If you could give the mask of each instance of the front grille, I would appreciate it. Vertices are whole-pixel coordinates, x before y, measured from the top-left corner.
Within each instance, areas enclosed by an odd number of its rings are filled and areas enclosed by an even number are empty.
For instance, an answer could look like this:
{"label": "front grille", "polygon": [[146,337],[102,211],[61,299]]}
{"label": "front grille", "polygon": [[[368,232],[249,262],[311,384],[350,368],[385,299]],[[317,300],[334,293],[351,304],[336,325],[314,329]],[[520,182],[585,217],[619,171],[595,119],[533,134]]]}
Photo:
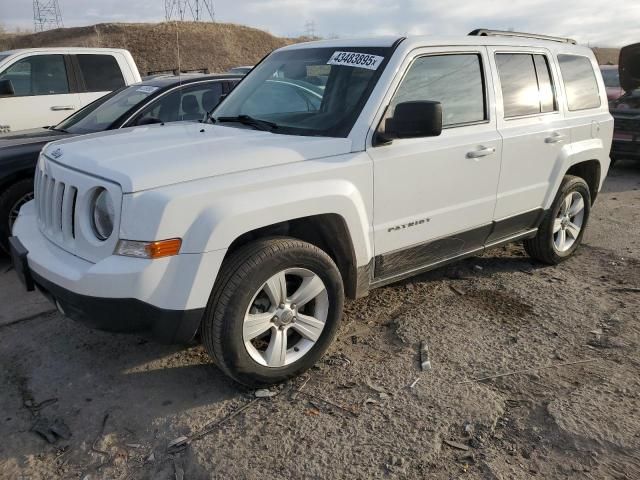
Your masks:
{"label": "front grille", "polygon": [[76,199],[78,192],[77,188],[59,181],[50,174],[46,173],[40,169],[36,169],[35,183],[34,188],[36,205],[39,223],[42,230],[46,231],[49,235],[61,237],[65,240],[75,239],[75,219]]}
{"label": "front grille", "polygon": [[[122,192],[120,187],[116,184],[67,167],[43,155],[36,168],[34,190],[38,226],[43,236],[62,249],[82,259],[95,263],[113,254],[118,240],[119,215],[122,203]],[[114,203],[114,232],[109,239],[102,241],[97,238],[90,222],[92,200],[97,192],[104,189],[108,191]]]}

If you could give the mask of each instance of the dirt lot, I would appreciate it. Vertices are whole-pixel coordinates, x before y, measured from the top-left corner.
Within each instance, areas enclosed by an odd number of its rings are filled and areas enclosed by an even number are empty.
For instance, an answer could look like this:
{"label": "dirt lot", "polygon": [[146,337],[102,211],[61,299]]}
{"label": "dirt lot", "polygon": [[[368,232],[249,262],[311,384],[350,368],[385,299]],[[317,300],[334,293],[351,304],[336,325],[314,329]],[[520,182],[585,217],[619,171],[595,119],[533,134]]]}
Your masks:
{"label": "dirt lot", "polygon": [[[530,478],[639,479],[640,471],[640,165],[622,162],[613,170],[596,205],[584,246],[574,258],[554,269],[530,263],[519,245],[493,250],[483,256],[376,291],[366,298],[349,304],[339,338],[323,361],[310,372],[301,394],[291,395],[305,379],[283,386],[275,397],[255,399],[254,394],[231,383],[214,367],[200,347],[184,348],[161,346],[135,336],[114,335],[88,330],[54,313],[0,327],[0,478],[152,479],[433,478],[526,479]],[[51,445],[31,430],[35,423],[56,421],[72,435]],[[417,351],[421,342],[427,343],[432,369],[421,373]],[[192,439],[187,448],[167,450],[170,441],[184,435]],[[0,272],[0,289],[14,281],[4,262]],[[467,380],[522,370],[526,372],[480,381]],[[15,302],[33,302],[37,294],[24,295]]]}

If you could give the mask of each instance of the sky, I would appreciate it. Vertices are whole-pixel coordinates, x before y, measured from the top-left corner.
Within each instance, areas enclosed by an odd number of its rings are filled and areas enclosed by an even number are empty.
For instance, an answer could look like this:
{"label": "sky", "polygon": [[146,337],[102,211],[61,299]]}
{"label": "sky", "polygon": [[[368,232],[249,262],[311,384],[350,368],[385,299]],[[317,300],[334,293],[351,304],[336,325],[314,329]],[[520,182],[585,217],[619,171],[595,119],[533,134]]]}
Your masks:
{"label": "sky", "polygon": [[[465,34],[476,28],[509,29],[575,38],[580,43],[603,47],[617,47],[640,41],[640,0],[486,0],[242,0],[214,0],[216,21],[242,24],[266,30],[275,35],[296,37],[310,32],[307,22],[313,22],[313,32],[322,37],[345,37],[380,35],[411,35],[415,34],[456,35]],[[108,22],[130,22],[163,21],[165,0],[59,0],[65,26],[77,26]],[[0,0],[0,24],[8,29],[33,27],[32,0]]]}

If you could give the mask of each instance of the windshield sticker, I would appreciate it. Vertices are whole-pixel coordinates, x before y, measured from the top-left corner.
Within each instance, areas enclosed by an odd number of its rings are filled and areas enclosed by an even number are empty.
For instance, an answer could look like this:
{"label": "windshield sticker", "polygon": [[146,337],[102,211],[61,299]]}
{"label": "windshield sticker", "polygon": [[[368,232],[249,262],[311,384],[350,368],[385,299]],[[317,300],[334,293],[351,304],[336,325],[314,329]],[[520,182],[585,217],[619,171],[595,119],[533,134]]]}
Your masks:
{"label": "windshield sticker", "polygon": [[327,64],[331,65],[346,66],[369,69],[370,70],[377,70],[384,59],[384,57],[368,54],[353,52],[336,51],[332,55]]}
{"label": "windshield sticker", "polygon": [[159,87],[153,86],[140,86],[136,91],[145,93],[150,94],[154,92],[159,89]]}

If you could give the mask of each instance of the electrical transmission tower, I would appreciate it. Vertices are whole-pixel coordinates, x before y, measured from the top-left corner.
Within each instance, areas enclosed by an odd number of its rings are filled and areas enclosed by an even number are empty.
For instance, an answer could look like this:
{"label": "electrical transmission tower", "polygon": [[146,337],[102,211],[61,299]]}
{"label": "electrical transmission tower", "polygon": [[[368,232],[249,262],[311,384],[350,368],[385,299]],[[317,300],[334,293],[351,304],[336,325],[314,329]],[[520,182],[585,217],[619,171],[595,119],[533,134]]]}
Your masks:
{"label": "electrical transmission tower", "polygon": [[307,37],[312,38],[316,38],[316,26],[315,21],[307,21],[305,24],[305,32]]}
{"label": "electrical transmission tower", "polygon": [[165,17],[166,21],[177,20],[183,21],[188,20],[197,21],[215,21],[215,17],[213,0],[165,0]]}
{"label": "electrical transmission tower", "polygon": [[60,8],[58,0],[33,0],[34,31],[37,32],[43,31],[51,29],[64,27]]}

